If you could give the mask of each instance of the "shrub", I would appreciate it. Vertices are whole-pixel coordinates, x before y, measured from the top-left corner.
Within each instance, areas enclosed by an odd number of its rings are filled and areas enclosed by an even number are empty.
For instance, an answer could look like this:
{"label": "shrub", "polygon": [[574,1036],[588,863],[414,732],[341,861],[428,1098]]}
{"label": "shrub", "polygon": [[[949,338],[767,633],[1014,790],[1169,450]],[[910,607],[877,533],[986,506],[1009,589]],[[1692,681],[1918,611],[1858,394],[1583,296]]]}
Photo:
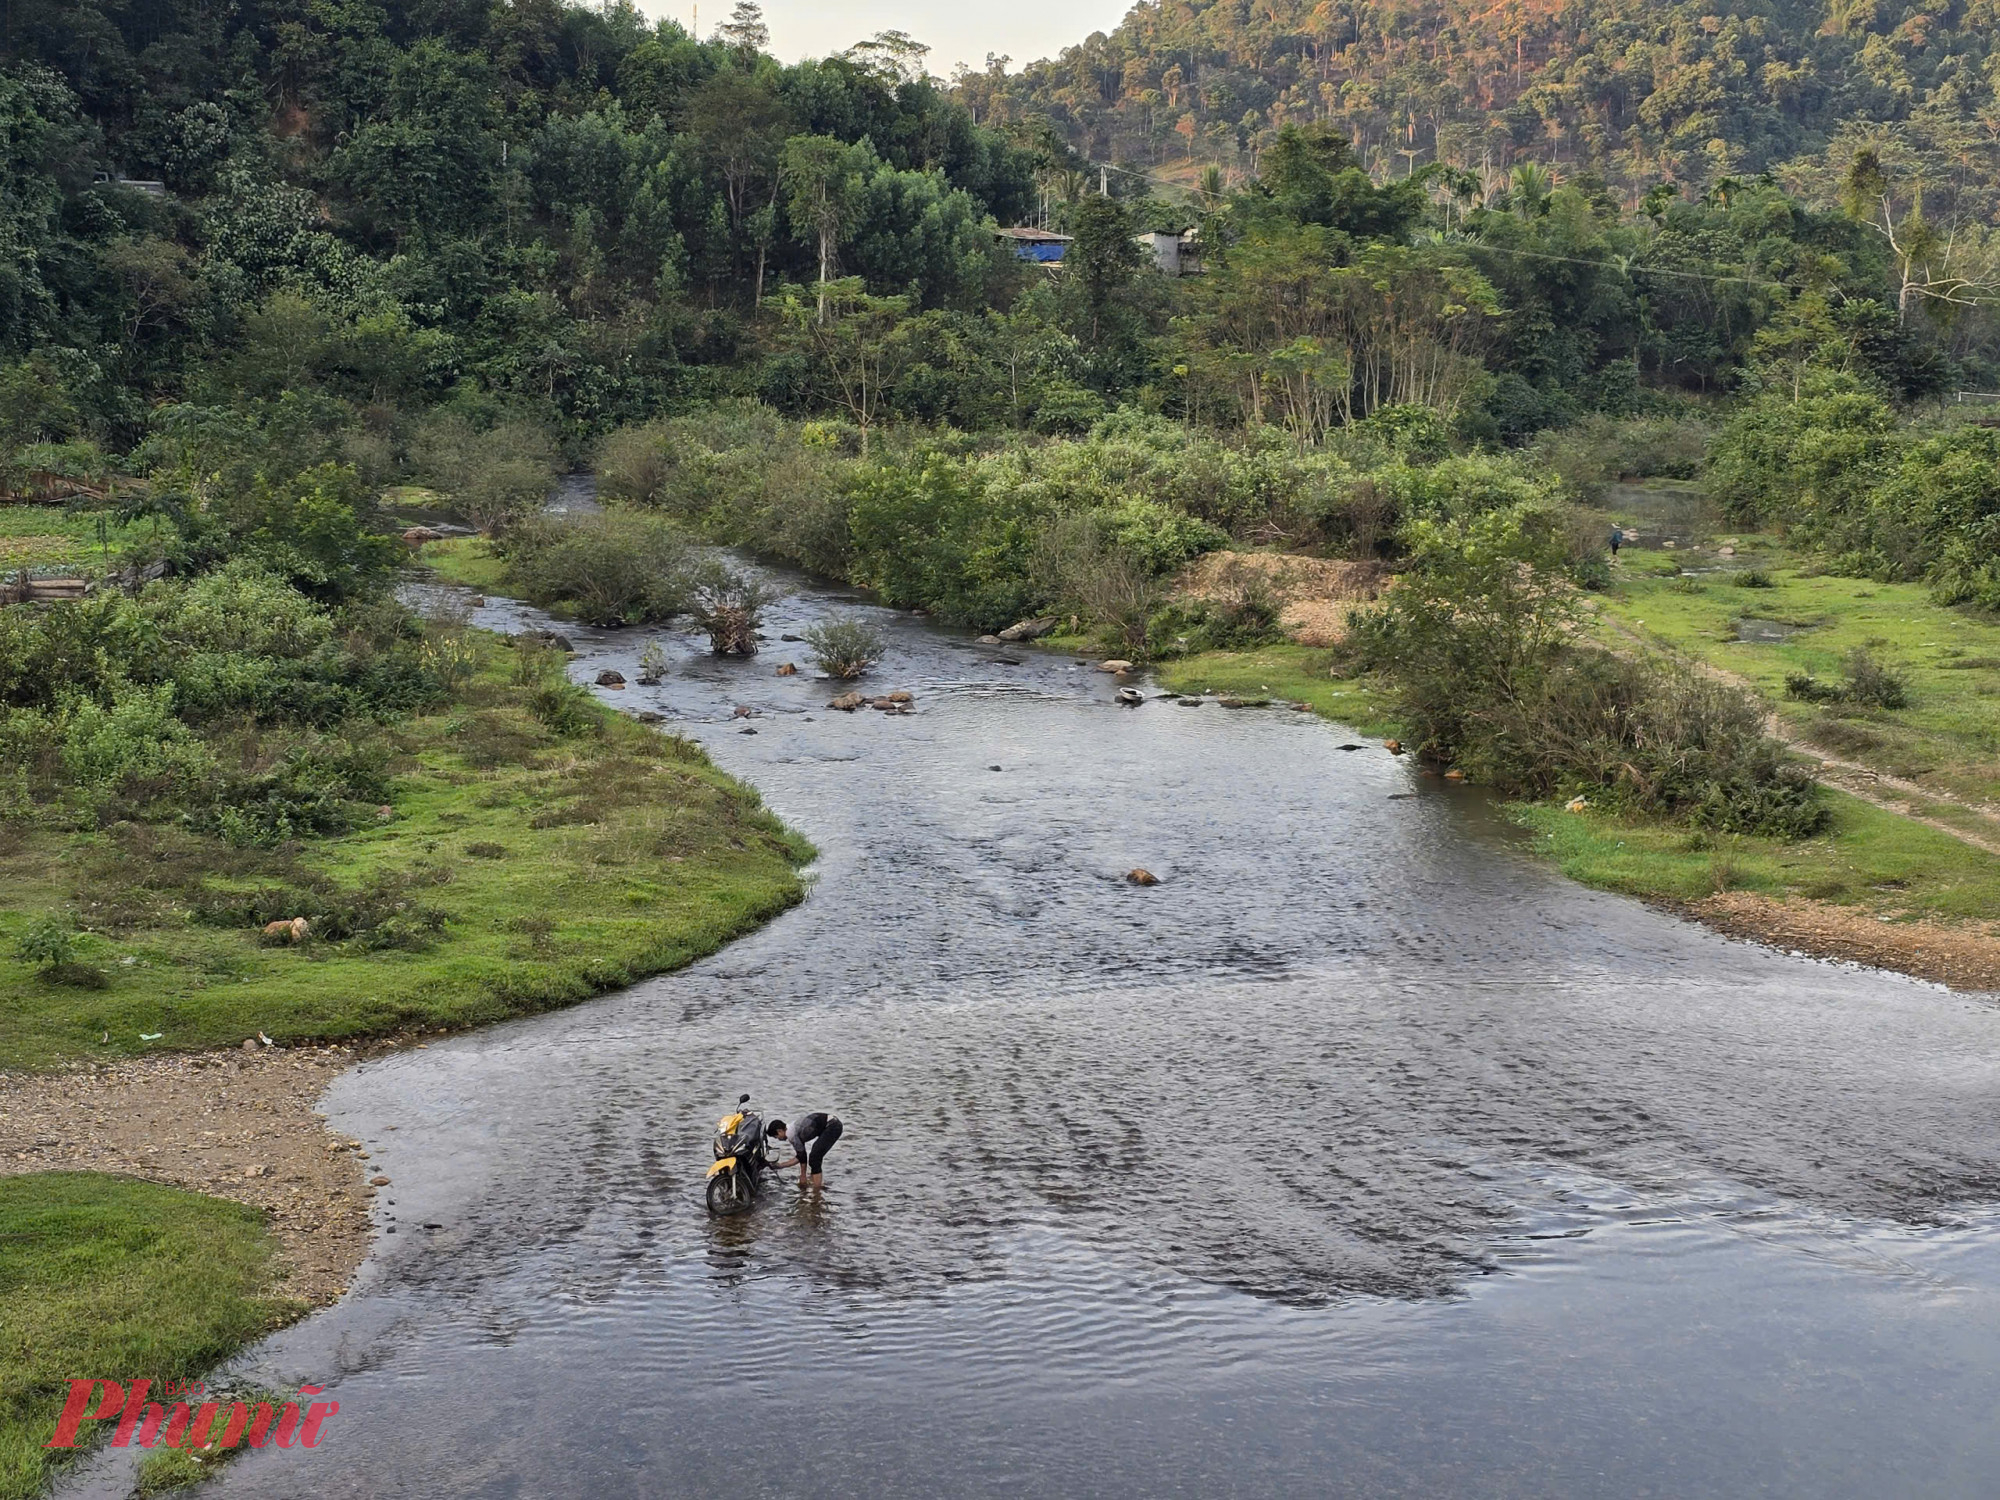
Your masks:
{"label": "shrub", "polygon": [[19,961],[47,969],[70,963],[74,957],[74,941],[70,924],[54,914],[46,914],[32,922],[16,942],[15,955]]}
{"label": "shrub", "polygon": [[804,639],[817,666],[830,676],[844,680],[859,678],[880,660],[886,648],[884,634],[872,624],[854,618],[845,618],[813,626],[804,632]]}
{"label": "shrub", "polygon": [[686,608],[689,561],[686,547],[671,523],[654,516],[610,512],[583,515],[534,517],[516,526],[504,542],[507,575],[534,603],[547,607],[566,604],[585,623],[608,626],[663,620]]}
{"label": "shrub", "polygon": [[760,581],[713,560],[695,571],[690,592],[690,613],[709,638],[712,652],[717,655],[753,656],[758,650],[757,634],[763,610],[779,596],[776,591]]}
{"label": "shrub", "polygon": [[1742,569],[1731,574],[1728,580],[1731,584],[1741,587],[1755,589],[1770,589],[1776,586],[1774,581],[1767,571],[1760,569]]}
{"label": "shrub", "polygon": [[640,653],[638,679],[641,684],[650,685],[660,683],[670,662],[667,653],[657,641],[649,641]]}
{"label": "shrub", "polygon": [[1808,702],[1849,704],[1893,710],[1908,707],[1907,681],[1902,675],[1878,662],[1864,649],[1857,649],[1847,658],[1844,682],[1825,682],[1808,673],[1793,673],[1786,677],[1786,692],[1789,697]]}
{"label": "shrub", "polygon": [[1419,751],[1516,796],[1588,790],[1599,800],[1677,816],[1720,831],[1800,836],[1817,830],[1828,817],[1815,785],[1763,731],[1762,711],[1747,695],[1677,663],[1619,656],[1581,641],[1576,628],[1580,613],[1567,571],[1561,517],[1532,504],[1457,520],[1417,523],[1408,532],[1413,564],[1377,611],[1352,617],[1354,649],[1395,681],[1398,705]]}

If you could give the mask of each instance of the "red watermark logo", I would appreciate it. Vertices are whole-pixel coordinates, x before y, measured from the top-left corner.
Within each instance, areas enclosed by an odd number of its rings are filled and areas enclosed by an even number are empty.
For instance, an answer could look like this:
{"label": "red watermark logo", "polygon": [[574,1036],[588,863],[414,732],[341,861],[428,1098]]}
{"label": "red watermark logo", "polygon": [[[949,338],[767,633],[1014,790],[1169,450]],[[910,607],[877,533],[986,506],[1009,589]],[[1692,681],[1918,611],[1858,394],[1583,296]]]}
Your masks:
{"label": "red watermark logo", "polygon": [[[148,1399],[154,1383],[147,1379],[134,1380],[127,1386],[112,1380],[81,1379],[70,1382],[69,1395],[47,1448],[75,1448],[82,1423],[117,1420],[110,1446],[127,1447],[136,1439],[141,1447],[231,1448],[244,1441],[251,1447],[312,1448],[320,1442],[322,1424],[339,1411],[339,1402],[307,1402],[302,1416],[301,1401],[323,1392],[322,1386],[300,1385],[298,1400],[284,1403],[280,1411],[268,1402],[174,1401],[171,1407]],[[200,1383],[167,1382],[162,1394],[167,1399],[181,1394],[200,1398],[207,1393]]]}

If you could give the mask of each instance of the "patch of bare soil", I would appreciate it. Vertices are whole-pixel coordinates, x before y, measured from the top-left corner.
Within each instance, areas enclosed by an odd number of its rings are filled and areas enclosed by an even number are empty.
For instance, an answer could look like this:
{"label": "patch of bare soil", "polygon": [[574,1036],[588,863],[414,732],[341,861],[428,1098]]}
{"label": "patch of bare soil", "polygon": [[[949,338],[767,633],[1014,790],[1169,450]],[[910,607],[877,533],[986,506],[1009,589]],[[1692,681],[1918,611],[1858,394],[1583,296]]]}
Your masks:
{"label": "patch of bare soil", "polygon": [[1884,920],[1861,910],[1800,898],[1779,900],[1743,892],[1724,892],[1690,904],[1688,912],[1699,921],[1726,934],[1821,957],[1850,960],[1946,984],[1955,990],[2000,991],[2000,923],[1949,925],[1926,920]]}
{"label": "patch of bare soil", "polygon": [[1386,572],[1380,565],[1368,562],[1336,561],[1284,554],[1222,551],[1203,556],[1188,567],[1177,581],[1177,593],[1205,602],[1222,602],[1239,595],[1246,585],[1257,584],[1270,592],[1281,603],[1279,626],[1298,644],[1319,647],[1335,645],[1346,636],[1348,609],[1355,603],[1377,598],[1385,584]]}
{"label": "patch of bare soil", "polygon": [[0,1175],[49,1170],[83,1170],[123,1174],[232,1200],[265,1210],[281,1247],[279,1293],[322,1307],[342,1296],[371,1243],[369,1171],[359,1143],[333,1136],[315,1107],[328,1082],[364,1054],[352,1047],[325,1046],[162,1056],[41,1074],[0,1074]]}

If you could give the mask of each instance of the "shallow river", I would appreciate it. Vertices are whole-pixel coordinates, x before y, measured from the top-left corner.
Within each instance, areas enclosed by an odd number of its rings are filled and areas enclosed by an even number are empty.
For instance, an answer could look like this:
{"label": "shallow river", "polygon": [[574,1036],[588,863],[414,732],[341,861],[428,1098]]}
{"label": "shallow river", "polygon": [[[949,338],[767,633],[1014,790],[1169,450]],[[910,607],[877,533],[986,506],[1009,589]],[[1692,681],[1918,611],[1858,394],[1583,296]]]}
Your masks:
{"label": "shallow river", "polygon": [[[1061,656],[1005,652],[796,582],[755,662],[713,662],[681,633],[572,631],[584,680],[659,637],[676,658],[665,684],[604,695],[697,738],[824,851],[806,903],[710,961],[589,1004],[364,1065],[336,1084],[328,1108],[389,1176],[378,1249],[342,1305],[264,1343],[237,1367],[271,1382],[327,1383],[341,1407],[314,1453],[253,1453],[211,1488],[217,1496],[1501,1496],[1990,1496],[1999,1486],[2000,1203],[2000,1012],[1993,1000],[1762,951],[1565,883],[1526,856],[1478,799],[1304,714],[1114,703],[1111,680]],[[711,1123],[745,1089],[771,1114],[831,1108],[848,1126],[817,1198],[781,1188],[742,1220],[710,1221],[700,1201]],[[916,693],[913,716],[828,713],[831,684],[772,674],[803,651],[777,636],[850,609],[882,619],[893,644],[872,684]],[[496,599],[478,622],[513,629],[540,617]]]}

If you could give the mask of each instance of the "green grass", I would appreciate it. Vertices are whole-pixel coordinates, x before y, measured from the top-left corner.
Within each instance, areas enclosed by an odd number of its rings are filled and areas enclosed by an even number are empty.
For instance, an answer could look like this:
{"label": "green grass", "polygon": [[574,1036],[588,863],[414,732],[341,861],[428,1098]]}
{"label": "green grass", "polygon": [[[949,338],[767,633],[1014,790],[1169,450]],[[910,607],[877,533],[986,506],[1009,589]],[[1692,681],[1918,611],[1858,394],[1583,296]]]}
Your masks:
{"label": "green grass", "polygon": [[[702,958],[801,899],[799,868],[814,852],[761,807],[757,793],[714,768],[696,746],[596,708],[597,734],[561,740],[538,725],[506,673],[513,654],[486,641],[483,672],[456,706],[384,728],[397,750],[392,820],[348,835],[275,850],[239,850],[173,826],[120,825],[81,834],[0,824],[0,1067],[49,1067],[70,1059],[237,1045],[260,1030],[283,1043],[420,1029],[464,1028],[572,1002]],[[449,919],[422,952],[348,942],[266,946],[256,920],[198,920],[232,893],[307,891],[316,880],[349,891],[374,878],[400,882],[399,900],[443,911]],[[20,933],[45,911],[73,913],[83,928],[76,959],[110,978],[103,990],[51,983],[13,955]]]}
{"label": "green grass", "polygon": [[[1760,541],[1760,563],[1776,584],[1768,589],[1743,589],[1715,573],[1696,577],[1701,592],[1678,593],[1669,581],[1625,568],[1602,604],[1605,616],[1655,643],[1726,669],[1751,682],[1778,710],[1790,727],[1841,757],[1977,801],[2000,800],[2000,617],[1935,605],[1924,586],[1809,574],[1768,538]],[[1905,710],[1833,710],[1785,698],[1785,677],[1802,672],[1837,681],[1846,656],[1861,647],[1907,678],[1911,701]],[[1781,643],[1737,641],[1736,621],[1746,615],[1804,626]],[[1729,565],[1711,554],[1682,555],[1691,566]]]}
{"label": "green grass", "polygon": [[1591,811],[1576,815],[1547,804],[1513,804],[1508,812],[1533,833],[1535,851],[1554,861],[1566,876],[1589,886],[1651,899],[1693,901],[1728,888],[1777,897],[1801,896],[1895,917],[1986,918],[2000,908],[2000,862],[1945,834],[1835,791],[1829,793],[1833,821],[1827,834],[1801,841],[1708,834],[1679,825],[1631,820]]}
{"label": "green grass", "polygon": [[109,512],[70,510],[62,506],[0,504],[0,570],[71,564],[101,572],[108,564],[98,538],[98,520],[105,522],[110,555],[108,565],[117,567],[125,541],[150,536],[151,521],[142,521],[129,530],[118,525]]}
{"label": "green grass", "polygon": [[1223,695],[1274,697],[1307,703],[1316,713],[1370,735],[1392,735],[1397,728],[1382,685],[1368,678],[1336,678],[1337,656],[1333,651],[1282,643],[1245,652],[1210,652],[1158,664],[1155,675],[1167,690],[1194,695],[1209,689]]}
{"label": "green grass", "polygon": [[505,593],[505,563],[494,555],[488,543],[482,538],[460,537],[425,544],[417,560],[433,569],[441,579],[485,592]]}
{"label": "green grass", "polygon": [[91,1173],[40,1173],[0,1179],[0,1500],[24,1500],[41,1492],[60,1451],[45,1450],[72,1379],[193,1380],[243,1345],[304,1312],[303,1304],[269,1296],[274,1246],[260,1213],[244,1206],[143,1182]]}

